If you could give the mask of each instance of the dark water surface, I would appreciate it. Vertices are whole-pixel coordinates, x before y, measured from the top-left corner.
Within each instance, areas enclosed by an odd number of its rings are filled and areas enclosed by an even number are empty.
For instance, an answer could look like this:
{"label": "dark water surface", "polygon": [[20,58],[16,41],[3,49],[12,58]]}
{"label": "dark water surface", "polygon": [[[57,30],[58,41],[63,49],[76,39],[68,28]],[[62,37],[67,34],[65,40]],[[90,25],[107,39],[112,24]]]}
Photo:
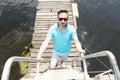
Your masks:
{"label": "dark water surface", "polygon": [[[23,51],[25,50],[25,46],[28,46],[31,42],[32,36],[34,25],[35,18],[36,12],[36,8],[37,0],[0,0],[0,78],[1,76],[4,64],[7,59],[12,56],[20,56]],[[14,63],[12,67],[11,72],[12,75],[10,76],[10,80],[20,80],[18,79],[22,76],[21,75],[19,71],[19,67],[17,63]]]}
{"label": "dark water surface", "polygon": [[[92,53],[101,51],[105,50],[109,50],[109,51],[113,52],[116,57],[119,66],[120,68],[120,35],[119,37],[120,31],[120,19],[119,21],[120,15],[120,0],[76,0],[78,3],[78,5],[80,17],[77,22],[78,22],[78,33],[79,37],[86,48],[87,54],[91,54]],[[95,58],[97,59],[88,60],[88,69],[89,71],[94,70],[105,70],[109,68],[110,66],[106,59],[104,58]],[[83,37],[84,36],[80,36],[84,34],[84,33],[88,33]]]}
{"label": "dark water surface", "polygon": [[[80,17],[81,18],[77,19],[78,26],[78,30],[77,30],[79,38],[81,42],[85,47],[87,52],[87,54],[89,54],[100,51],[105,50],[109,50],[112,52],[113,52],[117,59],[117,60],[120,67],[120,54],[119,56],[120,50],[120,35],[119,37],[120,29],[120,19],[119,21],[120,15],[120,1],[118,0],[75,0],[78,4],[78,6]],[[22,52],[23,52],[25,48],[24,47],[30,44],[32,37],[33,30],[34,26],[35,16],[36,10],[37,0],[0,0],[0,75],[2,72],[5,61],[10,57],[13,56],[20,56]],[[105,58],[103,59],[99,58],[95,58],[97,59],[88,60],[88,67],[89,71],[94,70],[103,70],[109,68],[110,66]],[[18,79],[22,76],[21,75],[19,72],[19,66],[15,63],[12,68],[12,74],[10,78],[10,80],[20,80]],[[104,66],[102,65],[105,64]]]}

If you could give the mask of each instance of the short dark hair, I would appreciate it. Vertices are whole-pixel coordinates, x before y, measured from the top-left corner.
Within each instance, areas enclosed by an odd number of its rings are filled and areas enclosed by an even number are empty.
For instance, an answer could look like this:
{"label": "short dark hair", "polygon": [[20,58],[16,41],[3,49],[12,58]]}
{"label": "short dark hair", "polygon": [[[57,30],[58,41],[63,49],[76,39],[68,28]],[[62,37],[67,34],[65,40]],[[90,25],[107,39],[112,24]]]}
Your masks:
{"label": "short dark hair", "polygon": [[68,15],[68,11],[66,10],[59,10],[57,14],[58,15],[61,13],[67,13]]}

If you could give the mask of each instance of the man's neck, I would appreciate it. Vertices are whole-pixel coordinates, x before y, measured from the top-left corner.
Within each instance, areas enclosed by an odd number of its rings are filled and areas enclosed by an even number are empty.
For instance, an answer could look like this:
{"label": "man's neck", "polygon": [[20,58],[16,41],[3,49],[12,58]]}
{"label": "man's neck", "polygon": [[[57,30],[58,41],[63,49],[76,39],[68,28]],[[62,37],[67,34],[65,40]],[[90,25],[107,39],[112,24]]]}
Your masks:
{"label": "man's neck", "polygon": [[66,28],[66,26],[59,26],[59,28],[63,33]]}

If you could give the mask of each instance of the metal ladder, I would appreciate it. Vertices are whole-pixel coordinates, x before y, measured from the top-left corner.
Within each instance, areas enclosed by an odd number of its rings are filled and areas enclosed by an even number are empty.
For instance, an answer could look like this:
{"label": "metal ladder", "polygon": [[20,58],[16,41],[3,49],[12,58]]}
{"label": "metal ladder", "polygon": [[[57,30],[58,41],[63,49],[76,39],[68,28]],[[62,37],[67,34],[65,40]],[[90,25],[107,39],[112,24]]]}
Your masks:
{"label": "metal ladder", "polygon": [[[107,56],[109,58],[110,62],[110,63],[112,66],[114,74],[114,80],[120,80],[120,73],[116,60],[115,56],[109,51],[102,51],[100,52],[94,53],[89,55],[85,55],[85,57],[83,53],[82,55],[84,56],[83,61],[84,72],[80,73],[78,72],[74,69],[64,69],[52,70],[48,70],[44,73],[40,74],[39,71],[39,65],[40,67],[39,62],[40,60],[36,58],[22,57],[17,57],[17,56],[9,58],[6,62],[4,67],[1,80],[9,80],[10,70],[12,63],[18,61],[30,61],[34,62],[33,61],[38,63],[37,66],[37,73],[35,73],[36,77],[36,80],[43,80],[44,77],[44,80],[48,80],[48,79],[50,80],[51,76],[56,75],[56,73],[60,72],[61,73],[64,75],[60,77],[62,77],[66,75],[64,74],[72,75],[71,79],[72,77],[72,80],[74,76],[75,79],[73,80],[89,80],[89,79],[86,63],[86,59],[100,57]],[[70,76],[68,76],[63,79],[62,80],[70,80]],[[62,79],[61,78],[57,76],[57,79],[53,79],[56,80],[60,80]],[[69,73],[71,72],[72,74]],[[45,76],[48,75],[47,77]],[[49,75],[50,74],[52,75]],[[76,75],[78,76],[75,76]],[[78,79],[79,78],[81,79]]]}

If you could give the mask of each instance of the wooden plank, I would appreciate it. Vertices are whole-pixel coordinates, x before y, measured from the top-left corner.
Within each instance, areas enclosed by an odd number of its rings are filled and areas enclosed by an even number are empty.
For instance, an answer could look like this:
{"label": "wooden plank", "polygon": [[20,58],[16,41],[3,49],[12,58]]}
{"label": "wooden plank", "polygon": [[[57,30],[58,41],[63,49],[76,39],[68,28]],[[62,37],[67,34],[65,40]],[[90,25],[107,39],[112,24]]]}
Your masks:
{"label": "wooden plank", "polygon": [[41,16],[46,15],[47,16],[51,16],[55,15],[56,17],[56,13],[38,13],[35,15],[39,16],[40,15]]}
{"label": "wooden plank", "polygon": [[[32,50],[31,48],[31,53],[35,54],[39,52],[39,48],[33,48]],[[43,52],[46,53],[52,53],[53,52],[53,48],[51,47],[52,48],[48,48]],[[71,51],[72,52],[76,53],[77,52],[78,52],[76,48],[72,48]]]}
{"label": "wooden plank", "polygon": [[[36,42],[32,41],[33,47],[39,47],[42,43],[38,41],[34,41]],[[49,44],[47,48],[53,48],[53,47],[52,43],[51,45]],[[73,48],[76,46],[74,45],[70,46]]]}
{"label": "wooden plank", "polygon": [[[57,20],[52,21],[48,20],[44,20],[43,18],[43,21],[36,21],[35,26],[36,27],[49,27],[53,25],[59,21]],[[71,23],[69,24],[74,23],[72,21],[74,20],[72,19],[67,21],[69,22],[67,23]],[[42,19],[41,18],[41,20],[42,20]]]}
{"label": "wooden plank", "polygon": [[[60,10],[56,9],[44,8],[40,8],[42,9],[37,9],[37,13],[43,13],[52,12],[56,13]],[[72,13],[70,11],[72,10],[70,9],[66,11],[68,11],[68,13]]]}
{"label": "wooden plank", "polygon": [[[32,39],[33,41],[44,41],[45,38],[46,38],[47,34],[43,34],[41,35],[41,33],[36,33],[36,36],[33,37],[33,39]],[[71,42],[73,44],[75,43],[73,41]],[[51,43],[51,42],[53,43],[52,40],[49,43]],[[35,34],[34,34],[35,35]]]}
{"label": "wooden plank", "polygon": [[[45,20],[51,19],[52,20],[57,18],[57,16],[56,15],[52,16],[47,16],[43,15],[45,16],[38,16],[37,15],[36,20],[47,19]],[[73,18],[72,14],[70,17],[69,15],[69,18]],[[57,14],[57,13],[56,12],[56,14]],[[35,22],[36,22],[36,21],[35,20]]]}
{"label": "wooden plank", "polygon": [[[39,26],[35,26],[34,28],[34,32],[43,30],[48,31],[49,27],[44,26],[40,27]],[[44,33],[44,32],[43,31],[43,33]],[[34,33],[33,32],[33,34],[34,34]]]}
{"label": "wooden plank", "polygon": [[[40,62],[40,66],[39,64],[40,68],[44,68],[46,67],[46,69],[48,65],[49,67],[50,66],[50,62],[49,65],[46,63],[48,62],[42,62],[41,64]],[[70,68],[71,66],[72,68],[72,62],[70,61],[66,61],[68,62],[64,62],[65,66]],[[37,65],[37,63],[29,63],[29,66],[32,66],[30,67],[35,69]],[[81,67],[81,62],[80,61],[78,62],[77,60],[77,64],[76,67]],[[60,60],[58,63],[58,66],[56,67],[60,67],[61,63],[60,65]],[[41,70],[42,70],[43,69],[41,69]]]}
{"label": "wooden plank", "polygon": [[[40,47],[38,46],[39,47],[34,47],[32,50],[31,48],[31,52],[36,53],[38,52]],[[46,47],[48,48],[44,51],[47,52],[52,52],[53,51],[53,47]],[[76,48],[77,47],[74,47],[70,50],[73,52],[78,52]],[[51,46],[52,46],[52,45],[51,44]]]}
{"label": "wooden plank", "polygon": [[[75,57],[70,57],[66,60],[69,61],[71,61],[71,63],[73,59],[79,59],[79,56],[73,56]],[[43,57],[43,61],[45,62],[49,61],[50,62],[51,57]],[[33,56],[31,55],[32,58],[36,58],[38,56]]]}
{"label": "wooden plank", "polygon": [[[55,23],[59,20],[56,18],[58,17],[54,18],[49,19],[51,18],[46,18],[42,16],[41,15],[39,19],[36,19],[36,23],[40,23],[38,24],[43,23],[44,24],[50,22],[54,24]],[[68,22],[73,23],[73,18],[71,18],[73,17],[69,18]]]}
{"label": "wooden plank", "polygon": [[[57,6],[55,8],[67,7],[65,8],[70,7],[71,7],[71,5],[70,4],[66,4],[66,5],[62,3],[56,4],[57,3],[52,4],[54,3],[51,4],[41,3],[39,3],[38,7],[42,7],[44,9],[45,8],[49,9],[49,8],[53,9],[53,6]],[[70,9],[72,8],[68,8]],[[45,6],[45,4],[46,4],[46,5]]]}
{"label": "wooden plank", "polygon": [[33,35],[41,33],[43,35],[47,35],[48,29],[47,27],[47,30],[42,29],[38,30],[35,31]]}
{"label": "wooden plank", "polygon": [[[57,18],[45,19],[47,18],[41,18],[44,16],[41,16],[36,19],[36,23],[34,24],[38,23],[41,24],[39,23],[48,24],[50,21],[50,25],[51,23],[52,25],[56,23],[57,22],[58,22]],[[72,22],[73,24],[72,20],[73,22],[73,18],[69,18],[68,22],[71,24]],[[47,21],[48,21],[48,22],[47,23]]]}
{"label": "wooden plank", "polygon": [[[39,46],[43,43],[43,39],[39,40],[32,40],[32,44],[34,48],[39,48]],[[53,45],[52,39],[51,41],[50,41],[48,46],[51,45]],[[72,48],[76,47],[75,46],[74,42],[73,44],[72,42]]]}
{"label": "wooden plank", "polygon": [[[52,52],[46,52],[48,53],[44,52],[42,55],[42,59],[43,57],[44,59],[47,58],[51,58]],[[78,57],[79,56],[77,52],[71,52],[69,56],[69,57],[73,58],[71,57],[75,58],[73,57]],[[37,53],[35,54],[36,53],[33,54],[32,52],[31,57],[37,57]]]}

